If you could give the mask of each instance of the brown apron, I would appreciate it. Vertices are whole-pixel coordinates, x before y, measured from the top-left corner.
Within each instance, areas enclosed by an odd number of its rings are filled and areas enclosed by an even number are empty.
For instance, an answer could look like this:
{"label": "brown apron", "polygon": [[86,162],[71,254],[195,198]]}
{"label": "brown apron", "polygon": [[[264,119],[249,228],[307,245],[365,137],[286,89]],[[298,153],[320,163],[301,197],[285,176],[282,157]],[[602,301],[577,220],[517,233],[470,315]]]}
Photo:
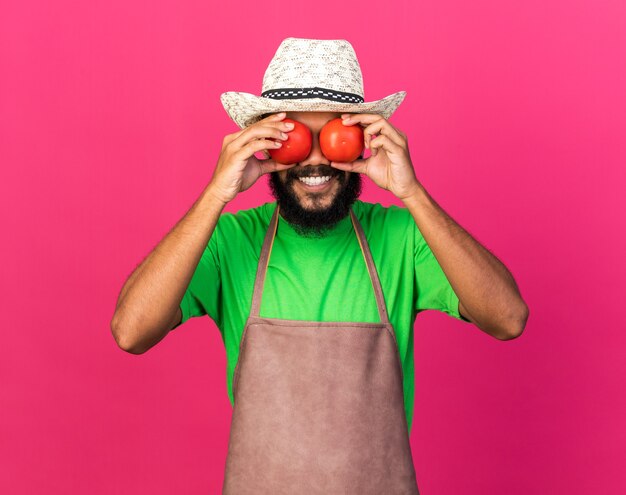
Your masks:
{"label": "brown apron", "polygon": [[393,328],[389,321],[380,282],[364,232],[352,209],[350,213],[373,285],[381,323],[353,322],[323,322],[259,317],[262,290],[278,221],[278,204],[266,234],[258,265],[250,315],[243,330],[239,356],[233,379],[234,404],[226,464],[223,495],[268,494],[404,494],[419,495],[406,422],[402,381],[402,370]]}

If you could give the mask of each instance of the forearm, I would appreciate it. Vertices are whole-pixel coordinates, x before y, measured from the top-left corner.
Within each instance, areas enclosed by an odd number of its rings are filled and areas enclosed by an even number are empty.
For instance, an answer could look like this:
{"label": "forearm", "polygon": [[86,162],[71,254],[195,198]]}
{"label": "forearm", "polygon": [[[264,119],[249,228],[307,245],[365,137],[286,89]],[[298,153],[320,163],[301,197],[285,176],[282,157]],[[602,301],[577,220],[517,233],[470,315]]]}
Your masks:
{"label": "forearm", "polygon": [[434,254],[467,313],[480,329],[497,338],[503,338],[518,335],[522,330],[528,315],[528,309],[521,296],[514,278],[503,264],[450,217],[443,210],[428,193],[420,183],[416,193],[403,200],[412,215],[421,233]]}
{"label": "forearm", "polygon": [[157,343],[169,332],[172,320],[177,313],[180,302],[190,282],[204,250],[212,235],[225,203],[213,196],[209,185],[186,214],[132,273],[121,290],[111,324],[111,329],[119,346],[128,351],[138,353],[143,352]]}

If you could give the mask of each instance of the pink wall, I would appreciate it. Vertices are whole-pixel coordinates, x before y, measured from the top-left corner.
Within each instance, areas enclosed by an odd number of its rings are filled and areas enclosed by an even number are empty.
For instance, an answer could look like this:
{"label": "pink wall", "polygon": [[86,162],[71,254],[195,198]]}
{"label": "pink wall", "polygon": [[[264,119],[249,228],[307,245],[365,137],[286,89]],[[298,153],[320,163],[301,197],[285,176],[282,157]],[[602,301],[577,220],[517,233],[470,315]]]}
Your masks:
{"label": "pink wall", "polygon": [[[617,494],[626,492],[626,404],[624,386],[626,363],[624,188],[626,184],[626,12],[623,1],[427,2],[317,2],[305,5],[245,1],[217,6],[209,2],[30,2],[3,2],[0,8],[0,206],[3,227],[1,293],[5,324],[0,352],[0,493],[127,494],[218,493],[221,488],[231,413],[226,393],[225,354],[218,331],[207,317],[190,321],[143,356],[134,356],[117,349],[108,327],[124,279],[188,209],[210,179],[223,136],[237,129],[220,105],[219,94],[230,89],[259,93],[264,70],[282,39],[288,36],[348,40],[354,45],[364,70],[366,99],[377,99],[400,89],[408,96],[391,121],[408,134],[416,174],[434,198],[465,228],[510,267],[532,312],[522,338],[500,342],[477,329],[435,311],[420,315],[416,324],[416,407],[411,442],[422,495],[475,494]],[[229,204],[227,212],[254,206],[271,199],[264,180]],[[401,204],[367,181],[363,200]]]}

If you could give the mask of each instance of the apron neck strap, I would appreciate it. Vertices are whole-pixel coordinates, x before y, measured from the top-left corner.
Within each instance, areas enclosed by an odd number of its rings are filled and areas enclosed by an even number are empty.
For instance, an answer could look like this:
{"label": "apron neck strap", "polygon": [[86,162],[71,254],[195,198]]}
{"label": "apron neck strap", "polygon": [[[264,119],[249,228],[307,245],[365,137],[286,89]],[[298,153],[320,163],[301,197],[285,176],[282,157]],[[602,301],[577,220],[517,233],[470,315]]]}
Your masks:
{"label": "apron neck strap", "polygon": [[[259,317],[260,310],[261,296],[263,288],[269,260],[278,224],[279,205],[277,204],[266,233],[261,251],[254,287],[251,312],[251,316]],[[377,271],[362,227],[351,207],[350,215],[366,264],[372,283],[381,323],[388,324],[389,321],[382,289]]]}

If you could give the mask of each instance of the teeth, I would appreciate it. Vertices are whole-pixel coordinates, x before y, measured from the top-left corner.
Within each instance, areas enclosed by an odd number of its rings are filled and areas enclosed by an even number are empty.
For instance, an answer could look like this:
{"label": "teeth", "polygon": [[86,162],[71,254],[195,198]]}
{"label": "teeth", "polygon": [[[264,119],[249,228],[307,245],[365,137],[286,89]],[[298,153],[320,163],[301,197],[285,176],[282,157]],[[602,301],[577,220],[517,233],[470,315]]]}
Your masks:
{"label": "teeth", "polygon": [[332,178],[329,176],[326,176],[322,177],[300,177],[299,180],[304,183],[308,185],[319,185],[323,183],[327,182]]}

